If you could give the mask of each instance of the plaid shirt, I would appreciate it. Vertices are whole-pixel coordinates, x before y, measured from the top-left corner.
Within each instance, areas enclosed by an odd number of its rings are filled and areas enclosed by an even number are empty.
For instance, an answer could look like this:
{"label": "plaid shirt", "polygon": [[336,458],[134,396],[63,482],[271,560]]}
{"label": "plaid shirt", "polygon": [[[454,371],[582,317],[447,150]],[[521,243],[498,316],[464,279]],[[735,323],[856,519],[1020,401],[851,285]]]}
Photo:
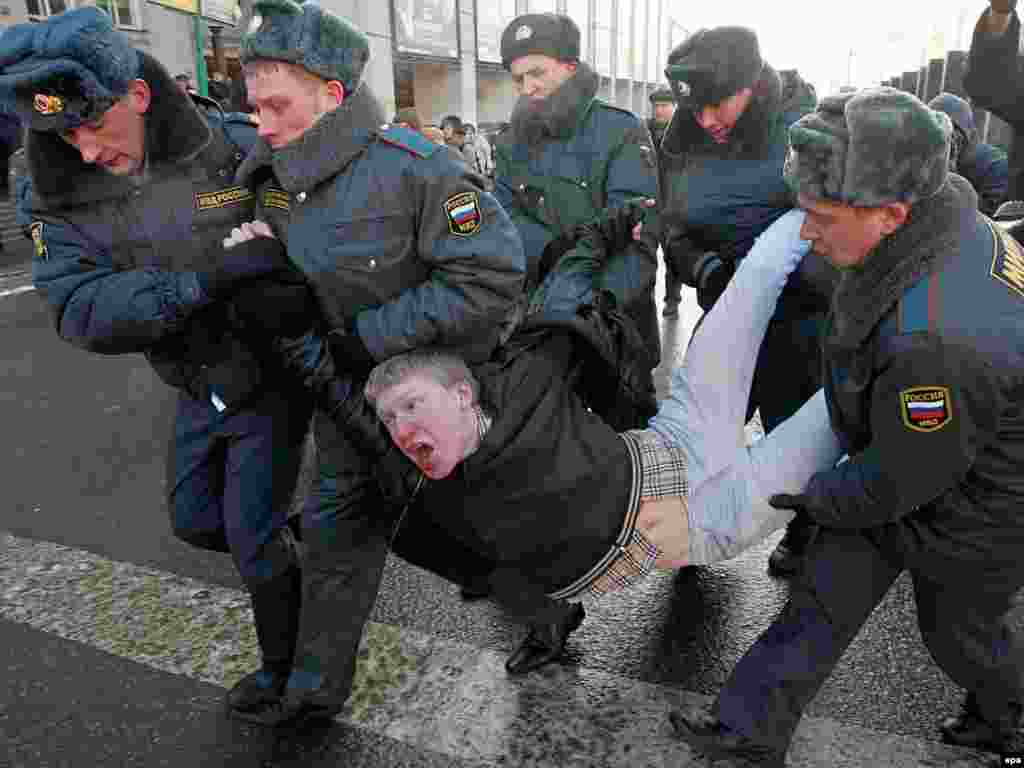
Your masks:
{"label": "plaid shirt", "polygon": [[633,470],[633,482],[623,528],[613,547],[582,577],[566,587],[549,595],[554,599],[567,599],[586,593],[597,596],[628,587],[645,577],[653,570],[660,551],[636,527],[641,500],[671,497],[685,497],[688,493],[685,457],[681,448],[664,440],[661,436],[651,430],[631,430],[620,434],[628,448]]}

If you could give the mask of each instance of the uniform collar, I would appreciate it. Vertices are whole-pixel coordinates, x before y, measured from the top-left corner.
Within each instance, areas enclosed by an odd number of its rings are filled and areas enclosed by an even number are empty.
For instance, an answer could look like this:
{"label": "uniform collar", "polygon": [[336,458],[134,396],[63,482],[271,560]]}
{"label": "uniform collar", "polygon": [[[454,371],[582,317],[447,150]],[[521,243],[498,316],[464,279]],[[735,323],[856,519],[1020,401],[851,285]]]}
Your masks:
{"label": "uniform collar", "polygon": [[270,167],[283,189],[291,194],[310,189],[340,173],[358,155],[364,151],[385,122],[383,110],[366,84],[362,85],[337,108],[323,116],[318,122],[298,139],[275,151],[260,137],[238,172],[237,179],[240,184],[247,184],[261,168]]}

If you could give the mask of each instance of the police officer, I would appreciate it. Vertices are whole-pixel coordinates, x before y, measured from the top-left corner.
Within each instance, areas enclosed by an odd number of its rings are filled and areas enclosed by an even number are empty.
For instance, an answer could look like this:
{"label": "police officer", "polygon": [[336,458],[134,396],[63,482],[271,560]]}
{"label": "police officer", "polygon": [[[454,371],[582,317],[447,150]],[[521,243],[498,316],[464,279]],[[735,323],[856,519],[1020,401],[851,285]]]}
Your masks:
{"label": "police officer", "polygon": [[[661,142],[676,109],[676,104],[673,92],[668,87],[660,87],[651,92],[649,97],[653,114],[646,122],[656,152],[660,152]],[[682,281],[675,271],[675,263],[668,257],[668,253],[664,250],[663,255],[666,267],[666,282],[664,306],[662,312],[663,317],[670,318],[678,316],[679,312],[678,308],[681,298]]]}
{"label": "police officer", "polygon": [[[274,235],[286,244],[289,256],[310,281],[323,316],[320,327],[284,347],[313,391],[335,371],[358,382],[381,360],[422,345],[448,345],[478,362],[487,358],[497,342],[499,327],[521,293],[525,264],[516,229],[494,198],[480,187],[480,177],[412,129],[386,125],[378,99],[361,79],[369,54],[368,38],[351,23],[311,3],[300,5],[290,0],[258,0],[240,50],[250,99],[260,118],[258,142],[239,170],[238,180],[256,191],[258,220],[247,230],[259,240]],[[334,421],[325,407],[313,419],[319,458],[317,486],[303,513],[304,558],[301,619],[294,665],[282,697],[246,717],[270,725],[331,717],[340,712],[351,688],[359,639],[372,606],[400,510],[387,505],[368,459]]]}
{"label": "police officer", "polygon": [[793,151],[785,171],[808,214],[800,235],[843,272],[825,335],[826,397],[831,423],[850,459],[813,476],[801,495],[773,497],[773,507],[801,509],[822,527],[809,545],[801,578],[794,581],[785,610],[740,661],[716,700],[713,715],[698,711],[678,713],[672,718],[681,736],[702,752],[746,765],[780,766],[798,719],[866,619],[904,569],[913,577],[921,636],[938,665],[968,693],[962,715],[942,724],[944,741],[998,752],[1006,750],[1018,731],[1024,687],[1024,642],[1007,617],[1023,584],[1024,422],[1024,255],[1019,244],[977,211],[977,196],[965,180],[947,170],[951,128],[948,118],[897,89],[878,88],[828,99],[791,129]]}
{"label": "police officer", "polygon": [[951,169],[968,180],[979,196],[979,210],[990,216],[994,215],[999,206],[1006,199],[1008,180],[1008,166],[1006,154],[998,148],[979,140],[972,107],[963,99],[951,93],[944,92],[939,94],[929,102],[929,107],[945,113],[950,117],[954,128],[953,147],[951,154]]}
{"label": "police officer", "polygon": [[[633,197],[656,197],[656,159],[646,130],[635,114],[607,104],[596,97],[600,77],[580,58],[580,30],[567,15],[526,14],[513,20],[503,32],[501,46],[503,66],[510,71],[520,95],[511,117],[511,124],[496,140],[495,195],[514,220],[522,238],[528,266],[527,290],[534,289],[557,256],[572,245],[574,228],[599,217],[604,209],[617,208]],[[653,294],[656,271],[656,241],[647,233],[611,259],[601,280],[639,326],[653,368],[659,362],[660,346]]]}
{"label": "police officer", "polygon": [[[781,174],[788,147],[787,129],[794,121],[814,108],[815,90],[794,72],[778,73],[762,59],[756,34],[748,28],[727,26],[698,31],[670,52],[666,73],[679,105],[660,147],[661,199],[663,215],[662,245],[673,276],[696,289],[700,308],[709,311],[758,235],[795,204]],[[761,347],[751,391],[748,419],[758,407],[763,427],[768,432],[794,413],[821,385],[819,334],[828,304],[830,266],[812,257],[801,266],[801,272],[787,285]],[[769,567],[780,574],[795,571],[810,528],[798,515],[769,559]],[[821,291],[807,285],[808,266],[818,264],[827,285]]]}
{"label": "police officer", "polygon": [[[0,108],[17,110],[28,127],[26,152],[31,182],[19,191],[19,216],[28,221],[35,246],[33,273],[36,288],[50,307],[59,336],[77,347],[103,354],[144,353],[161,379],[180,390],[168,468],[169,507],[174,534],[194,546],[231,554],[251,597],[263,661],[261,669],[243,679],[228,695],[234,706],[250,706],[262,682],[289,669],[292,653],[279,628],[297,623],[297,605],[286,598],[299,578],[286,516],[296,480],[310,408],[293,402],[282,371],[272,364],[270,346],[235,330],[230,321],[236,288],[256,284],[255,293],[286,283],[270,279],[288,268],[282,249],[273,241],[254,242],[226,252],[222,243],[233,227],[252,217],[254,196],[232,178],[256,132],[243,115],[224,115],[216,106],[179,90],[166,70],[148,54],[133,49],[104,11],[89,6],[57,15],[43,23],[15,25],[0,38]],[[274,314],[273,296],[261,297],[261,309]],[[296,284],[300,302],[307,288]]]}

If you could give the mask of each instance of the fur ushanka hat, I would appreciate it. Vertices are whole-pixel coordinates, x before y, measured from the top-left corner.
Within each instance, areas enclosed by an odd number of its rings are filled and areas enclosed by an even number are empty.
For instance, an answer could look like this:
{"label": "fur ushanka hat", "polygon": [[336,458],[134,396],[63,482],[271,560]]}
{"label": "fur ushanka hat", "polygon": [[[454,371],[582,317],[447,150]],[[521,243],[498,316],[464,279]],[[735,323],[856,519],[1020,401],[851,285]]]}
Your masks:
{"label": "fur ushanka hat", "polygon": [[791,148],[783,170],[787,183],[800,195],[863,207],[873,207],[895,202],[911,203],[933,196],[947,179],[952,125],[947,116],[928,107],[913,95],[890,87],[876,87],[823,99],[816,110],[794,123],[789,132]]}

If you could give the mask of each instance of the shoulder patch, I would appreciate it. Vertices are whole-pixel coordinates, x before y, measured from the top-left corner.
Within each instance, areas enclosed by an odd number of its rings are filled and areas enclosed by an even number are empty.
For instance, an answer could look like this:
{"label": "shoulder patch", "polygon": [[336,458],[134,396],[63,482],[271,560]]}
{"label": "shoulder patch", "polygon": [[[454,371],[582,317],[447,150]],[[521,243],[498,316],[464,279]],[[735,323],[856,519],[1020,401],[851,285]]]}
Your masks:
{"label": "shoulder patch", "polygon": [[35,250],[35,255],[37,259],[44,261],[48,259],[48,250],[43,235],[44,223],[40,221],[35,221],[30,226],[30,231]]}
{"label": "shoulder patch", "polygon": [[994,250],[990,274],[995,279],[1001,282],[1020,296],[1024,297],[1024,251],[1019,243],[1008,233],[1000,227],[990,223],[990,227],[995,235]]}
{"label": "shoulder patch", "polygon": [[416,131],[400,126],[389,126],[379,131],[378,135],[385,142],[398,147],[420,158],[428,158],[437,151],[438,146]]}
{"label": "shoulder patch", "polygon": [[953,419],[951,398],[948,388],[935,386],[909,388],[900,392],[900,402],[901,416],[905,426],[913,431],[928,433],[937,431],[948,425]]}
{"label": "shoulder patch", "polygon": [[254,197],[252,193],[247,187],[236,185],[218,190],[206,192],[196,192],[194,196],[196,208],[200,212],[239,204],[251,201]]}
{"label": "shoulder patch", "polygon": [[482,213],[479,202],[479,196],[476,191],[455,194],[445,200],[443,205],[450,233],[462,237],[469,237],[475,235],[480,231],[483,219]]}
{"label": "shoulder patch", "polygon": [[286,211],[290,211],[290,196],[285,190],[273,187],[268,187],[262,191],[260,200],[263,208],[274,208]]}

